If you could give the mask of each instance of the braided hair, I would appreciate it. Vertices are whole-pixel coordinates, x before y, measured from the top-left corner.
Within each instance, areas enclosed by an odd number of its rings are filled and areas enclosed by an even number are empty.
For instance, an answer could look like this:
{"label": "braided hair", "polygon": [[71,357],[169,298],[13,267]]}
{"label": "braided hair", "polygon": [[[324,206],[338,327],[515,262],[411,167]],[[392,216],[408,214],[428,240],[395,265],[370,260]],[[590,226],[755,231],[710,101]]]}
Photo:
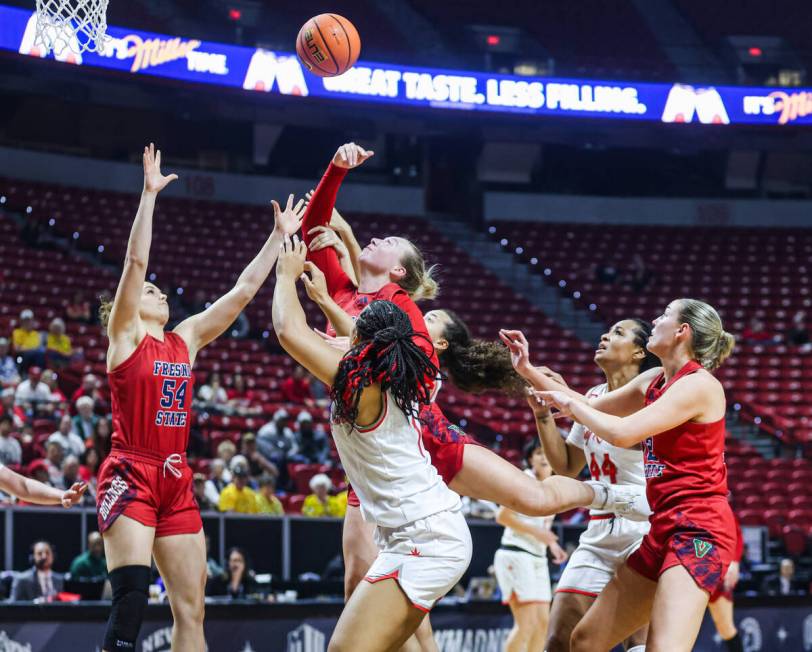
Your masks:
{"label": "braided hair", "polygon": [[427,355],[413,342],[415,337],[424,335],[415,333],[408,315],[391,301],[377,300],[369,304],[358,317],[355,326],[358,343],[341,359],[331,392],[331,398],[334,403],[334,418],[340,422],[355,423],[362,391],[371,384],[379,383],[382,391],[389,391],[397,406],[407,415],[417,416],[420,404],[429,404],[434,380],[439,375],[439,370]]}
{"label": "braided hair", "polygon": [[459,316],[451,310],[443,309],[450,322],[444,327],[443,337],[448,341],[448,347],[439,353],[439,361],[455,386],[464,391],[475,394],[490,390],[498,390],[510,395],[523,395],[526,384],[513,367],[508,349],[502,343],[472,338],[467,326]]}

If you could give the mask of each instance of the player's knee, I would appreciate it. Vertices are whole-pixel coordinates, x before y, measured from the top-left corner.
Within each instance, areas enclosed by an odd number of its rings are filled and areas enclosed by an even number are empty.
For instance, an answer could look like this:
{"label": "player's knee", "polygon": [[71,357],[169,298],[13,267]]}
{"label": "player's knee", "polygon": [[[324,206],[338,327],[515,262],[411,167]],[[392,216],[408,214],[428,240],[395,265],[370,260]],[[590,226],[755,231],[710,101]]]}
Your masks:
{"label": "player's knee", "polygon": [[121,650],[133,650],[139,633],[147,603],[151,569],[147,566],[140,566],[136,565],[120,567],[110,572],[109,577],[113,594],[112,607],[104,642],[104,649],[110,652]]}
{"label": "player's knee", "polygon": [[580,624],[574,628],[570,637],[569,648],[570,652],[590,652],[595,648],[591,642],[592,636],[588,628]]}
{"label": "player's knee", "polygon": [[187,627],[198,627],[203,625],[205,609],[204,596],[203,592],[191,591],[182,595],[170,597],[174,619],[176,626]]}
{"label": "player's knee", "polygon": [[558,630],[549,633],[545,648],[546,652],[569,652],[570,648],[570,632],[565,632]]}

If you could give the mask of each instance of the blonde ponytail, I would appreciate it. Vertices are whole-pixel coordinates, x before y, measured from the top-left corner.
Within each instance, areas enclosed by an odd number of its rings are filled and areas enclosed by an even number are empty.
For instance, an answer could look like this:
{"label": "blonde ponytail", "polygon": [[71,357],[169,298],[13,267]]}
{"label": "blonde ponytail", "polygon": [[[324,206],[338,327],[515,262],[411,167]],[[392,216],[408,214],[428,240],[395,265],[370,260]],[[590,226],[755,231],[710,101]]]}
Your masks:
{"label": "blonde ponytail", "polygon": [[101,324],[105,330],[107,329],[109,322],[110,315],[113,307],[113,301],[100,297],[100,304],[98,312],[98,316],[100,320]]}
{"label": "blonde ponytail", "polygon": [[400,263],[407,272],[397,283],[404,289],[415,302],[434,299],[439,295],[439,285],[434,275],[437,268],[436,264],[426,269],[425,261],[422,253],[414,243],[409,242],[412,252],[405,254]]}
{"label": "blonde ponytail", "polygon": [[723,329],[722,322],[716,310],[710,305],[699,300],[683,298],[678,300],[680,309],[680,320],[691,326],[692,338],[691,344],[695,359],[708,371],[712,371],[718,368],[732,352],[735,346],[735,337]]}

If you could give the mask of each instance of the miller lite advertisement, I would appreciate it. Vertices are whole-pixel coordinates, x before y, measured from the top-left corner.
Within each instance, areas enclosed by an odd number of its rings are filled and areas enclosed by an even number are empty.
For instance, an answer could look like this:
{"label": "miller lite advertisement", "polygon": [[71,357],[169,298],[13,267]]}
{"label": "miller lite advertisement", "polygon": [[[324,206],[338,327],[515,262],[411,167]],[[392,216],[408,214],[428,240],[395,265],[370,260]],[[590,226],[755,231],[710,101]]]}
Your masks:
{"label": "miller lite advertisement", "polygon": [[320,78],[310,73],[293,52],[283,52],[208,42],[181,36],[170,36],[111,26],[106,30],[109,38],[102,54],[87,51],[79,56],[66,47],[56,55],[35,44],[36,17],[33,11],[0,5],[0,48],[26,56],[55,59],[61,63],[89,68],[102,68],[128,74],[152,76],[260,92],[268,96],[313,97],[338,101],[358,101],[439,109],[533,114],[542,119],[547,116],[648,121],[699,125],[760,124],[765,125],[812,124],[812,89],[793,89],[649,83],[530,77],[400,66],[396,64],[361,61],[341,76]]}

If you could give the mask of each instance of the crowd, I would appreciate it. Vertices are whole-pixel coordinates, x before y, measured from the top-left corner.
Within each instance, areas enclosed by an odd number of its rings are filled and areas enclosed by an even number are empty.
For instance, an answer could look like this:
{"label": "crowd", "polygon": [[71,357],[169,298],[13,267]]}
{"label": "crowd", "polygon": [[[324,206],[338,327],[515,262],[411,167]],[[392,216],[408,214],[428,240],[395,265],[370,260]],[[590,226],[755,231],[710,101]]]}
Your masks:
{"label": "crowd", "polygon": [[[79,293],[66,308],[66,319],[52,318],[46,332],[39,330],[33,310],[23,309],[10,338],[0,336],[0,463],[58,488],[67,488],[79,478],[90,486],[84,498],[86,505],[95,505],[97,471],[111,449],[112,425],[110,415],[109,393],[103,380],[91,373],[81,374],[84,363],[82,349],[74,348],[65,322],[92,323],[90,305]],[[332,458],[326,429],[313,415],[323,416],[329,401],[326,388],[298,367],[279,385],[286,407],[277,409],[257,432],[227,433],[216,441],[208,441],[199,433],[200,448],[194,480],[195,496],[202,510],[277,515],[292,511],[314,517],[326,516],[343,517],[346,502],[345,480],[336,459]],[[242,374],[235,373],[226,384],[215,371],[198,388],[194,402],[198,413],[246,416],[262,419],[263,405]],[[2,502],[13,502],[12,497],[0,495]]]}

